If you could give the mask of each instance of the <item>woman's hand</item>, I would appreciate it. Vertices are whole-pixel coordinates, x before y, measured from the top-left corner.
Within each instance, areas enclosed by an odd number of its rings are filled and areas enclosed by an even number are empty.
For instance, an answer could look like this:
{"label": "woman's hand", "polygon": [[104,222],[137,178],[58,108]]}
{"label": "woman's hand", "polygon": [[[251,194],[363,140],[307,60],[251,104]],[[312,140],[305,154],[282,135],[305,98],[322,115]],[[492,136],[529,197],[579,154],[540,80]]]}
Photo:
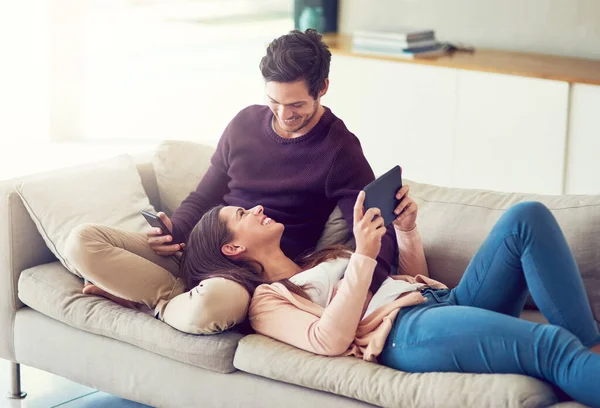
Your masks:
{"label": "woman's hand", "polygon": [[353,231],[356,242],[356,253],[375,259],[379,254],[381,247],[381,238],[385,235],[386,231],[383,218],[379,209],[375,208],[368,209],[365,214],[364,209],[365,192],[361,191],[358,196],[354,208],[354,222]]}
{"label": "woman's hand", "polygon": [[173,237],[172,236],[172,222],[168,216],[163,212],[156,213],[168,229],[170,231],[163,231],[159,228],[152,228],[147,231],[148,243],[151,248],[159,255],[164,256],[169,256],[174,254],[183,249],[185,244],[172,244]]}
{"label": "woman's hand", "polygon": [[404,185],[396,194],[396,199],[400,200],[400,201],[394,212],[397,216],[393,223],[396,229],[404,232],[413,230],[416,226],[418,207],[417,203],[408,195],[409,187],[408,185]]}

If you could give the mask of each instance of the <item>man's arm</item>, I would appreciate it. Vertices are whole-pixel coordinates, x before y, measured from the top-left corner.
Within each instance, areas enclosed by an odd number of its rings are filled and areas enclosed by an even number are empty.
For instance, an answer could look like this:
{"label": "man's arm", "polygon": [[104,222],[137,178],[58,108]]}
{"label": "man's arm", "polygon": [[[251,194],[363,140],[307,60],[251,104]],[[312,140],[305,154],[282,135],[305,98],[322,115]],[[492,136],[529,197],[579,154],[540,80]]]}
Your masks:
{"label": "man's arm", "polygon": [[[374,174],[364,155],[358,139],[353,134],[348,143],[344,144],[334,159],[326,184],[326,193],[328,197],[335,198],[350,229],[353,224],[353,208],[359,192],[369,183],[375,179]],[[376,260],[377,264],[369,290],[374,293],[378,290],[384,280],[392,273],[397,247],[395,230],[392,224],[387,227],[387,231],[382,239],[381,250]]]}
{"label": "man's arm", "polygon": [[194,192],[189,195],[174,212],[171,217],[173,228],[172,234],[173,238],[173,243],[184,243],[188,235],[196,224],[204,214],[211,208],[222,203],[224,195],[229,191],[228,184],[230,180],[228,175],[230,146],[228,132],[231,126],[228,126],[220,139],[216,150],[211,159],[211,165]]}

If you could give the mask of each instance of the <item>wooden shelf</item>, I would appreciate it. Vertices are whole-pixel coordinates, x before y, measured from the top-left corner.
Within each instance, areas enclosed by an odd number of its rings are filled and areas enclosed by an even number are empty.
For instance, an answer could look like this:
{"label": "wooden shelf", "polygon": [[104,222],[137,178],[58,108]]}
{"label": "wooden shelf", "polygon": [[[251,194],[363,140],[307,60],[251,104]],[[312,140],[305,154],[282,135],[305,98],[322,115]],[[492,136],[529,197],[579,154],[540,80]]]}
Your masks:
{"label": "wooden shelf", "polygon": [[477,49],[472,53],[459,51],[445,56],[434,58],[426,58],[406,59],[399,57],[365,54],[352,51],[351,36],[347,35],[325,35],[324,39],[333,54],[343,55],[406,63],[427,65],[521,76],[585,84],[600,85],[600,60],[555,56],[540,54],[484,49]]}

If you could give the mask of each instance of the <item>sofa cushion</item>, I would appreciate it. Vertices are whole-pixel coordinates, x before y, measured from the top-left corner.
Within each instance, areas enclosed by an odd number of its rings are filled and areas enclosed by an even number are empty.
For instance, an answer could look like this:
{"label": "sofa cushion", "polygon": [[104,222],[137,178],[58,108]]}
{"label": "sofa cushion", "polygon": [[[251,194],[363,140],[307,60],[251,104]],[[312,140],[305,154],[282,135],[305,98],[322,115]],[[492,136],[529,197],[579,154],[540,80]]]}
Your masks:
{"label": "sofa cushion", "polygon": [[82,280],[69,273],[59,262],[34,267],[23,271],[19,278],[18,293],[20,300],[30,307],[50,317],[81,330],[123,341],[141,348],[178,361],[221,373],[228,373],[234,371],[233,358],[238,342],[243,335],[234,331],[230,331],[209,336],[185,334],[171,327],[148,314],[124,308],[104,298],[82,294]]}
{"label": "sofa cushion", "polygon": [[557,196],[511,193],[441,187],[404,180],[410,187],[410,193],[419,206],[418,227],[421,234],[428,266],[431,277],[453,287],[458,283],[469,262],[500,216],[512,205],[524,201],[538,201],[546,205],[555,216],[562,229],[579,267],[596,320],[600,322],[600,195],[592,196],[561,195]]}
{"label": "sofa cushion", "polygon": [[131,231],[142,232],[149,227],[139,211],[145,210],[155,212],[146,194],[134,161],[130,156],[122,155],[104,161],[53,171],[29,178],[15,187],[39,232],[52,252],[67,269],[79,276],[75,269],[69,263],[65,256],[65,242],[71,230],[79,224],[88,223],[101,223]]}
{"label": "sofa cushion", "polygon": [[343,245],[354,250],[356,245],[354,237],[352,233],[352,229],[348,227],[348,224],[343,216],[341,209],[337,205],[330,215],[326,223],[322,234],[316,245],[316,251],[332,245]]}
{"label": "sofa cushion", "polygon": [[171,326],[183,332],[193,334],[213,334],[220,333],[245,321],[250,301],[250,295],[246,289],[236,282],[220,277],[214,277],[202,281],[195,287],[170,299],[162,314],[163,320]]}
{"label": "sofa cushion", "polygon": [[249,335],[240,341],[233,365],[240,370],[272,379],[350,397],[379,406],[392,407],[533,407],[549,406],[558,400],[549,385],[531,377],[516,375],[499,375],[443,373],[410,374],[352,357],[326,357],[313,354],[260,335]]}
{"label": "sofa cushion", "polygon": [[195,191],[200,181],[210,166],[210,160],[215,150],[213,147],[192,142],[184,141],[164,141],[157,147],[152,161],[155,171],[161,202],[161,208],[169,217],[173,212],[190,193]]}

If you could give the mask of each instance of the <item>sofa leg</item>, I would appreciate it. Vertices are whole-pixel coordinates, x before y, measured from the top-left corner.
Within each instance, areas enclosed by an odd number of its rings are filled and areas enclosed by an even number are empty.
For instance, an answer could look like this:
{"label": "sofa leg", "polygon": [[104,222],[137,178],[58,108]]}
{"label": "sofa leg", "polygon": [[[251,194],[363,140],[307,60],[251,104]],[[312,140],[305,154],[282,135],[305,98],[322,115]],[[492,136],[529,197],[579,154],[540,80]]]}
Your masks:
{"label": "sofa leg", "polygon": [[21,399],[25,398],[27,394],[21,390],[20,364],[12,362],[10,362],[10,369],[11,389],[9,393],[5,396],[9,399]]}

